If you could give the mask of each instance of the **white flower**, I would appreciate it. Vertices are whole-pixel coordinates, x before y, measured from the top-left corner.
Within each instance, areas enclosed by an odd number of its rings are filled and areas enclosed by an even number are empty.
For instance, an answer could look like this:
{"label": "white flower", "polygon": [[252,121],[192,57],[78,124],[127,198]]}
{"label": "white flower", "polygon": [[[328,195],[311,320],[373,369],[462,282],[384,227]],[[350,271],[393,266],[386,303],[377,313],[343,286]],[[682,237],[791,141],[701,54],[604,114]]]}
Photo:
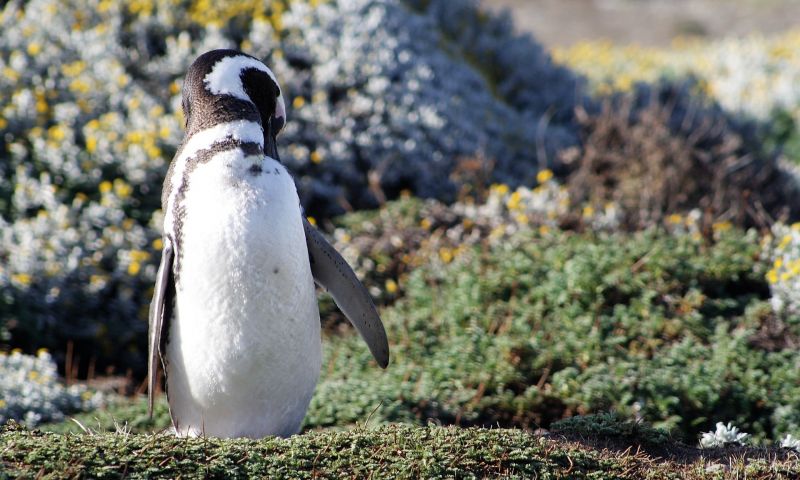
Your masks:
{"label": "white flower", "polygon": [[30,427],[34,427],[44,422],[59,421],[67,414],[100,407],[104,401],[104,396],[98,392],[91,393],[84,385],[73,385],[65,388],[58,380],[57,367],[51,355],[46,350],[40,350],[36,356],[23,354],[17,350],[7,354],[0,353],[0,425],[11,419],[21,421]]}
{"label": "white flower", "polygon": [[738,427],[733,426],[730,422],[726,425],[721,422],[717,422],[715,431],[703,433],[699,443],[702,448],[708,448],[721,447],[729,444],[736,443],[743,446],[750,435],[747,433],[740,433]]}
{"label": "white flower", "polygon": [[800,452],[800,438],[796,438],[791,434],[787,434],[781,442],[781,447],[784,448],[793,449]]}

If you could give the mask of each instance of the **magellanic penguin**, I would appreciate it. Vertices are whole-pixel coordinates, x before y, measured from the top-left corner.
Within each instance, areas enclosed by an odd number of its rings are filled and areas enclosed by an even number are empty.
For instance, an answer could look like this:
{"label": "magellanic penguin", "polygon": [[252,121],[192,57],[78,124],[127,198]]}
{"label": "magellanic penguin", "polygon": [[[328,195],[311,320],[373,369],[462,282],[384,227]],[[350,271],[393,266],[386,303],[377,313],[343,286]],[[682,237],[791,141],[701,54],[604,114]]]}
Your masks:
{"label": "magellanic penguin", "polygon": [[314,282],[328,290],[341,310],[359,331],[380,367],[386,368],[390,357],[386,333],[369,294],[342,257],[303,216],[294,181],[279,160],[275,138],[286,122],[284,97],[274,74],[260,61],[237,50],[214,50],[199,56],[189,69],[183,87],[182,103],[187,133],[169,168],[161,197],[164,216],[163,250],[149,315],[149,404],[151,416],[159,358],[165,371],[167,394],[173,426],[179,436],[248,437],[289,436],[298,432],[316,385],[321,367],[321,329]]}

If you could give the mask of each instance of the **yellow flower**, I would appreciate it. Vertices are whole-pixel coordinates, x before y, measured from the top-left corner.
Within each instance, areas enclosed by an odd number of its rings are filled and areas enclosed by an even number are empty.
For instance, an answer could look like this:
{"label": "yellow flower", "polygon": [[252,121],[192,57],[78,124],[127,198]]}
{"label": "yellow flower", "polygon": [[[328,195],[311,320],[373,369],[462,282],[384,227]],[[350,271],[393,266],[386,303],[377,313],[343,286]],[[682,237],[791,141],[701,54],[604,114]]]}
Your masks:
{"label": "yellow flower", "polygon": [[320,164],[323,160],[322,156],[319,152],[315,150],[310,155],[310,160],[315,164]]}
{"label": "yellow flower", "polygon": [[594,215],[595,211],[593,207],[588,205],[583,208],[582,215],[587,218],[592,216]]}
{"label": "yellow flower", "polygon": [[428,230],[431,226],[432,225],[431,221],[427,218],[423,218],[420,222],[420,227],[426,230]]}
{"label": "yellow flower", "polygon": [[146,251],[138,250],[132,250],[130,253],[131,259],[136,262],[147,261],[150,257],[150,253]]}
{"label": "yellow flower", "polygon": [[504,225],[500,225],[493,228],[489,235],[491,239],[497,239],[501,237],[505,234],[505,227]]}
{"label": "yellow flower", "polygon": [[72,77],[76,76],[80,74],[85,70],[86,65],[87,64],[83,61],[78,60],[67,64],[62,67],[62,72],[67,76]]}
{"label": "yellow flower", "polygon": [[317,224],[316,220],[314,217],[308,216],[307,219],[310,224],[314,226],[318,225]]}
{"label": "yellow flower", "polygon": [[49,107],[47,102],[44,96],[43,95],[37,97],[36,105],[36,109],[38,113],[45,113],[47,112]]}
{"label": "yellow flower", "polygon": [[298,96],[294,98],[293,102],[293,106],[295,109],[299,109],[303,107],[306,103],[305,99],[301,96]]}
{"label": "yellow flower", "polygon": [[40,373],[34,370],[29,372],[28,376],[30,380],[35,380],[39,377]]}
{"label": "yellow flower", "polygon": [[510,189],[509,189],[508,185],[502,184],[495,184],[490,188],[495,192],[500,195],[504,195],[508,193]]}
{"label": "yellow flower", "polygon": [[712,225],[712,227],[713,231],[718,233],[720,232],[724,232],[729,230],[733,227],[731,223],[727,221],[722,221],[724,222],[717,222]]}
{"label": "yellow flower", "polygon": [[156,118],[163,116],[164,112],[164,108],[160,105],[156,105],[151,108],[149,112],[149,116]]}
{"label": "yellow flower", "polygon": [[99,187],[99,191],[104,194],[108,193],[112,190],[113,186],[111,182],[109,181],[104,181],[100,183]]}
{"label": "yellow flower", "polygon": [[396,281],[392,279],[388,279],[385,283],[385,288],[388,293],[393,294],[397,292],[398,288]]}
{"label": "yellow flower", "polygon": [[161,149],[151,142],[148,142],[145,147],[146,152],[150,158],[158,158],[162,156],[162,152]]}
{"label": "yellow flower", "polygon": [[520,208],[522,196],[519,190],[516,190],[510,197],[507,202],[507,206],[509,210],[515,210]]}
{"label": "yellow flower", "polygon": [[783,264],[783,259],[781,258],[779,258],[774,261],[774,267],[775,269],[779,269],[781,268]]}
{"label": "yellow flower", "polygon": [[83,94],[88,94],[91,90],[91,85],[85,80],[81,78],[77,78],[70,82],[69,87],[71,91]]}
{"label": "yellow flower", "polygon": [[42,356],[48,354],[48,349],[44,348],[39,348],[37,351],[37,356]]}
{"label": "yellow flower", "polygon": [[113,187],[115,191],[120,198],[126,198],[130,196],[133,191],[133,187],[121,179],[118,178],[113,181]]}
{"label": "yellow flower", "polygon": [[439,256],[441,260],[445,263],[450,263],[453,259],[453,253],[451,249],[444,247],[443,247],[439,249]]}
{"label": "yellow flower", "polygon": [[137,131],[135,130],[128,133],[127,133],[125,137],[128,142],[133,143],[135,144],[140,143],[144,140],[145,136],[141,131]]}
{"label": "yellow flower", "polygon": [[86,140],[86,148],[89,153],[92,153],[96,151],[97,145],[98,142],[96,137],[92,136],[88,136]]}
{"label": "yellow flower", "polygon": [[792,240],[792,236],[788,234],[781,239],[781,240],[778,246],[778,250],[783,250],[791,244]]}
{"label": "yellow flower", "polygon": [[16,283],[26,286],[30,285],[32,281],[31,275],[26,273],[19,273],[12,275],[11,280]]}
{"label": "yellow flower", "polygon": [[0,408],[4,408],[6,405],[6,401],[2,399],[0,399]]}
{"label": "yellow flower", "polygon": [[98,5],[97,9],[99,13],[104,13],[110,10],[114,3],[112,0],[101,0]]}
{"label": "yellow flower", "polygon": [[20,75],[18,72],[13,69],[9,67],[6,67],[2,69],[2,73],[6,78],[12,82],[14,82],[18,80]]}
{"label": "yellow flower", "polygon": [[683,221],[683,217],[679,214],[672,214],[667,217],[667,222],[671,224],[678,225],[682,223]]}
{"label": "yellow flower", "polygon": [[546,183],[548,181],[553,178],[554,174],[553,173],[550,169],[542,169],[544,170],[540,170],[537,174],[537,182],[540,184]]}
{"label": "yellow flower", "polygon": [[526,214],[521,213],[515,216],[516,222],[523,225],[528,224],[529,220]]}
{"label": "yellow flower", "polygon": [[134,276],[138,274],[140,270],[141,266],[140,262],[134,261],[129,264],[127,271],[129,275]]}
{"label": "yellow flower", "polygon": [[776,270],[772,269],[766,275],[766,277],[767,281],[771,284],[776,284],[778,281],[778,275]]}
{"label": "yellow flower", "polygon": [[7,127],[8,123],[4,118],[0,118],[0,129],[3,129]]}
{"label": "yellow flower", "polygon": [[28,54],[32,56],[38,55],[41,51],[41,46],[38,42],[33,42],[28,45],[27,50]]}
{"label": "yellow flower", "polygon": [[545,225],[541,225],[539,228],[539,232],[541,235],[545,235],[549,234],[551,230],[549,226]]}
{"label": "yellow flower", "polygon": [[56,141],[60,141],[64,139],[66,135],[63,127],[59,125],[55,125],[48,130],[48,136],[52,139]]}

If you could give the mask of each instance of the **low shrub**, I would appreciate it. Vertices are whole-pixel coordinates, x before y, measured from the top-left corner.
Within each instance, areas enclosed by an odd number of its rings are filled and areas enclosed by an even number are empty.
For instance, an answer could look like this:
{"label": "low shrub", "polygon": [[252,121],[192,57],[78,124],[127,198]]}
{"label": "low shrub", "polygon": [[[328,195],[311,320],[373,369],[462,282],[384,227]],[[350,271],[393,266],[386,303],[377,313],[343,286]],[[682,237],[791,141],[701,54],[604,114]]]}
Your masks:
{"label": "low shrub", "polygon": [[[466,425],[510,425],[532,428],[574,415],[613,410],[693,438],[716,421],[732,421],[759,439],[776,438],[799,427],[797,351],[791,344],[765,341],[764,334],[778,318],[769,305],[770,291],[765,276],[768,267],[755,233],[730,229],[717,232],[712,242],[691,234],[625,233],[576,233],[522,229],[495,243],[484,241],[470,246],[447,263],[432,258],[410,274],[402,286],[406,294],[383,313],[392,345],[392,360],[387,372],[376,369],[366,349],[355,336],[335,337],[325,343],[326,361],[321,384],[306,420],[309,427],[349,424],[370,417],[374,422],[408,421]],[[788,321],[784,336],[797,338],[800,328],[797,322]]]}
{"label": "low shrub", "polygon": [[764,122],[770,145],[782,150],[793,163],[800,163],[800,91],[796,87],[800,79],[800,30],[795,29],[765,36],[759,33],[706,41],[680,41],[666,49],[635,45],[614,45],[607,41],[582,42],[567,48],[557,48],[554,54],[557,61],[586,76],[592,90],[608,93],[612,90],[630,91],[637,82],[655,83],[664,77],[673,81],[689,76],[699,79],[698,87],[707,96],[713,99],[730,113]]}
{"label": "low shrub", "polygon": [[0,352],[0,426],[11,420],[23,422],[30,427],[34,427],[44,422],[52,422],[64,420],[65,415],[96,408],[103,404],[103,395],[95,393],[80,385],[64,386],[59,381],[55,363],[47,351],[40,351],[37,356],[24,355],[17,350],[9,354]]}
{"label": "low shrub", "polygon": [[769,227],[776,218],[795,219],[800,215],[800,185],[797,178],[781,166],[776,155],[765,153],[755,125],[737,120],[714,104],[705,102],[693,89],[693,83],[640,85],[632,95],[622,94],[607,98],[599,112],[585,112],[581,117],[585,137],[581,149],[568,152],[564,157],[576,167],[568,182],[573,202],[603,205],[612,202],[620,207],[624,227],[635,229],[660,224],[671,214],[684,214],[692,210],[700,210],[703,231],[709,232],[714,223],[726,221],[741,226]]}

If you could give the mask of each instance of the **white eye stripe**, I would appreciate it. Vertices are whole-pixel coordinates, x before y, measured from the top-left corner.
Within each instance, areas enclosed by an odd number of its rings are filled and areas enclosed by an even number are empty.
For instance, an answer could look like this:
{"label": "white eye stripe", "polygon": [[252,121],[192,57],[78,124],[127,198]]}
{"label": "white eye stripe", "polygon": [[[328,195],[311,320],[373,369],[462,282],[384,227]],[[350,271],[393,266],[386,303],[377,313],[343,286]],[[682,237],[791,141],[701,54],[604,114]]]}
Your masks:
{"label": "white eye stripe", "polygon": [[214,94],[227,94],[246,101],[252,101],[244,90],[240,75],[243,70],[251,68],[264,72],[274,81],[278,89],[278,94],[275,114],[277,118],[285,117],[285,106],[281,88],[273,72],[260,61],[246,56],[224,57],[212,66],[211,72],[204,77],[204,83],[208,91]]}

